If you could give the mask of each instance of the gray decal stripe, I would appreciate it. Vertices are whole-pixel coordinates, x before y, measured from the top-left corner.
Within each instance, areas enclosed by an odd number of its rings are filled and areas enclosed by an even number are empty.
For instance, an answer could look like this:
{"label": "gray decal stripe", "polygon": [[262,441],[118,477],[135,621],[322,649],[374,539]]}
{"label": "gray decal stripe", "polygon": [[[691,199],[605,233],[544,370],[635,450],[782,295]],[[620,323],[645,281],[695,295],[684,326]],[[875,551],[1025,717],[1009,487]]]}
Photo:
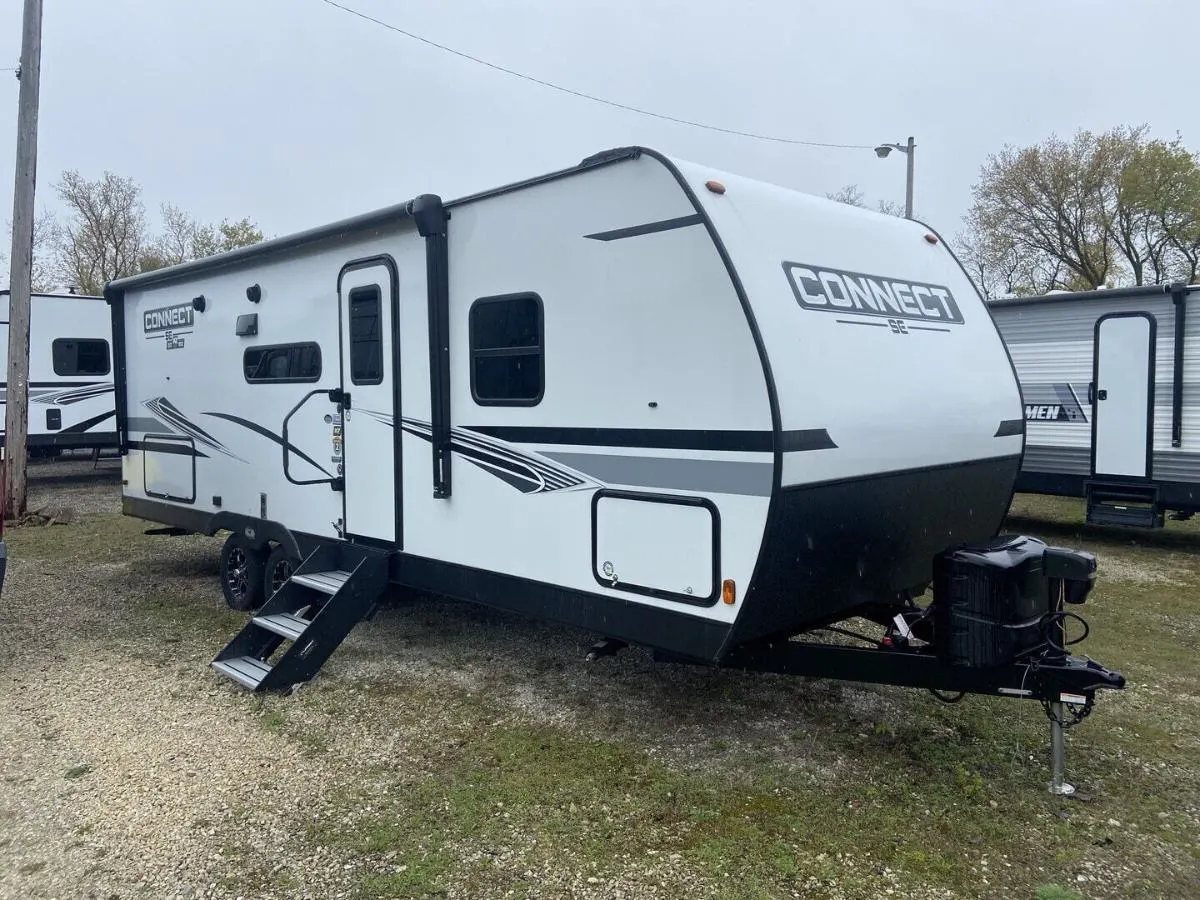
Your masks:
{"label": "gray decal stripe", "polygon": [[169,432],[170,428],[158,420],[152,417],[130,417],[127,421],[127,432],[134,432],[151,433],[158,432]]}
{"label": "gray decal stripe", "polygon": [[545,455],[607,484],[757,496],[770,496],[773,484],[773,463],[616,455],[546,451]]}
{"label": "gray decal stripe", "polygon": [[1023,433],[1025,429],[1025,422],[1021,419],[1014,419],[1010,420],[1002,420],[994,436],[995,437],[1002,437],[1019,435]]}
{"label": "gray decal stripe", "polygon": [[685,216],[613,230],[584,235],[588,239],[603,241],[611,241],[682,228],[702,224],[702,220],[699,214],[694,214]]}

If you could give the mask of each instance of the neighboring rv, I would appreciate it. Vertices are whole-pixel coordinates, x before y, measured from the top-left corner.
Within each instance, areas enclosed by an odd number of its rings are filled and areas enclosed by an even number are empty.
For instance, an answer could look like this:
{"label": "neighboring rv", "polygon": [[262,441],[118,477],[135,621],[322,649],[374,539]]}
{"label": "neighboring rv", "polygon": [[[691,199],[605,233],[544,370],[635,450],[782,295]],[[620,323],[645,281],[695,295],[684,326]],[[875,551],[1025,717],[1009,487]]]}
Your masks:
{"label": "neighboring rv", "polygon": [[[112,366],[111,315],[102,298],[74,294],[36,293],[31,296],[30,312],[28,445],[31,456],[53,455],[64,449],[101,449],[118,447]],[[0,447],[4,440],[4,404],[7,394],[7,361],[9,317],[9,290],[0,291],[0,359],[4,368],[0,381]]]}
{"label": "neighboring rv", "polygon": [[1060,292],[1038,297],[994,300],[989,306],[1015,365],[1022,390],[1027,433],[1025,454],[1017,486],[1019,491],[1085,498],[1088,522],[1161,528],[1166,512],[1189,518],[1200,506],[1200,287],[1179,284],[1078,292]]}
{"label": "neighboring rv", "polygon": [[[992,542],[1011,500],[1025,432],[1016,377],[984,303],[944,243],[926,227],[631,148],[597,155],[570,169],[445,204],[432,195],[319,229],[110,284],[125,513],[181,530],[230,533],[221,556],[221,585],[231,606],[257,612],[212,665],[251,690],[278,689],[307,680],[392,583],[564,622],[605,635],[594,656],[633,642],[684,662],[1060,700],[1061,689],[1082,701],[1122,678],[1052,646],[1062,598],[1081,601],[1092,583],[1094,560],[1021,537]],[[786,639],[859,614],[888,626],[887,640],[867,650]],[[933,583],[933,605],[914,602]]]}

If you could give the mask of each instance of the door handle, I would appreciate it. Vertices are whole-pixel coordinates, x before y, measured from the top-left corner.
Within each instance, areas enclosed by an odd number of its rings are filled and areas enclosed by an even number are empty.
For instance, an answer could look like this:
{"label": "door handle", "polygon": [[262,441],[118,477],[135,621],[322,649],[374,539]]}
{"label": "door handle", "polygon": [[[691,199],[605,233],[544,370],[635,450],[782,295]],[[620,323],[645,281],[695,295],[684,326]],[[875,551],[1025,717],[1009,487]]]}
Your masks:
{"label": "door handle", "polygon": [[1088,389],[1088,402],[1090,406],[1096,402],[1095,395],[1095,386],[1094,382],[1089,382]]}

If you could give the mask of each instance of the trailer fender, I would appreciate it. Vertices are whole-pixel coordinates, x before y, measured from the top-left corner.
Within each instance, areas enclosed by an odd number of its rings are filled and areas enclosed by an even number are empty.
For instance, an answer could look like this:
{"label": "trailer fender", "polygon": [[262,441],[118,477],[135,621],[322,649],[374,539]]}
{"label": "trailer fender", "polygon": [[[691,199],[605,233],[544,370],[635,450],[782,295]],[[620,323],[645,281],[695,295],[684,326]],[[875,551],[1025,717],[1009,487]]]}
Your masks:
{"label": "trailer fender", "polygon": [[249,545],[256,548],[265,548],[269,542],[275,542],[284,548],[293,559],[302,558],[297,541],[288,528],[281,523],[230,512],[222,512],[214,515],[209,523],[207,534],[212,535],[221,530],[228,530],[238,533],[244,537]]}

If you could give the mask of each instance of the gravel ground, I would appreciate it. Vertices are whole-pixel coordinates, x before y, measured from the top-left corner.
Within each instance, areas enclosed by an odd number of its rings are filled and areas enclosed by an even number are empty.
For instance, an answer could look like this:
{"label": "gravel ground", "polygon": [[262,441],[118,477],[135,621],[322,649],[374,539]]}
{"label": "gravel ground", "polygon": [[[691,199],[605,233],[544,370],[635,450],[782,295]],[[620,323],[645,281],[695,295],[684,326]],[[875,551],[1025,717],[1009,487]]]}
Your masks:
{"label": "gravel ground", "polygon": [[[216,677],[206,664],[244,619],[224,609],[216,579],[219,538],[146,538],[132,520],[101,518],[119,511],[119,463],[58,460],[33,469],[30,508],[49,502],[73,507],[82,523],[39,528],[41,540],[62,541],[61,559],[26,552],[11,559],[0,610],[0,897],[105,900],[152,898],[558,897],[739,897],[717,867],[704,869],[673,849],[671,828],[606,869],[568,845],[547,858],[537,831],[502,831],[507,812],[498,805],[477,835],[438,845],[436,827],[414,836],[393,820],[399,797],[431,780],[464,777],[460,758],[474,741],[544,728],[552,736],[616,738],[672,771],[734,786],[766,770],[820,794],[858,778],[854,759],[823,749],[823,726],[865,741],[912,727],[904,692],[657,665],[637,649],[589,666],[580,661],[593,636],[464,604],[418,599],[388,607],[356,629],[315,681],[291,697],[256,697]],[[951,897],[953,892],[904,879],[867,850],[836,854],[798,844],[789,847],[802,873],[774,897]],[[1132,837],[1149,844],[1131,872],[1098,841],[1069,871],[1072,886],[1106,897],[1105,882],[1177,871],[1188,885],[1200,884],[1194,846],[1159,841],[1144,831]],[[428,893],[402,880],[439,855],[482,877],[450,877],[449,887]],[[985,848],[970,847],[982,883],[969,896],[992,896],[988,883],[1013,863]],[[621,822],[621,797],[588,807],[594,826]],[[1153,569],[1113,560],[1112,575],[1134,581],[1152,581]],[[1022,810],[1038,828],[1061,827],[1062,813],[1036,806]],[[1163,829],[1195,829],[1198,811],[1193,807],[1161,819]],[[920,739],[954,741],[959,726],[925,722]],[[81,550],[89,516],[114,532]],[[1107,813],[1081,805],[1076,818],[1103,829]],[[1027,790],[1038,791],[1045,772],[1034,762]],[[1041,710],[1004,707],[1038,725]],[[957,776],[934,772],[927,777],[938,784]]]}

